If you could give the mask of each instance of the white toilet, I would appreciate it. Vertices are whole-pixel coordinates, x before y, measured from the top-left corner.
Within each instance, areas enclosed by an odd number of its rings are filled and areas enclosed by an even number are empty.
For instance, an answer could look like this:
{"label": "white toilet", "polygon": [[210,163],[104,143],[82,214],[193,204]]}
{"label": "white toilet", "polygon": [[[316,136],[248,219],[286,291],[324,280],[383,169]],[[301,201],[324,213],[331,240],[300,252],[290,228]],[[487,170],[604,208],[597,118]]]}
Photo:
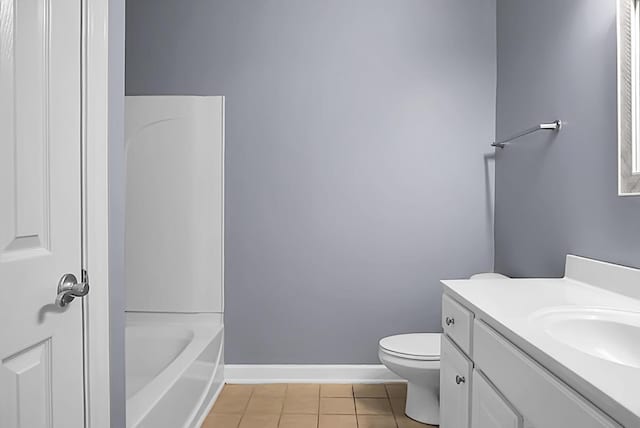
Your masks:
{"label": "white toilet", "polygon": [[[405,412],[408,417],[419,422],[435,425],[439,425],[439,398],[440,354],[441,333],[413,333],[390,336],[380,340],[378,354],[380,361],[389,369],[400,377],[408,381],[408,385]],[[474,275],[469,279],[506,279],[506,276],[495,273],[482,273]]]}
{"label": "white toilet", "polygon": [[408,417],[417,421],[433,425],[439,425],[439,384],[440,362],[440,343],[441,335],[437,333],[416,333],[391,336],[380,340],[378,354],[380,361],[389,369],[400,377],[408,380],[408,386],[405,412]]}

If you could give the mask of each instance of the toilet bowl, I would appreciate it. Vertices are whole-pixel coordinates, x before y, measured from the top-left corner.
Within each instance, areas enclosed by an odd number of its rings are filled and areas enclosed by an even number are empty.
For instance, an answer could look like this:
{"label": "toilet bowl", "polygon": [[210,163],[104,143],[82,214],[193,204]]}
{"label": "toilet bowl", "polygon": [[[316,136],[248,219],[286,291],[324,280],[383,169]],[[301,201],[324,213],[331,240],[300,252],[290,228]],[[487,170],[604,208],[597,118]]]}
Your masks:
{"label": "toilet bowl", "polygon": [[[408,381],[408,385],[405,412],[408,417],[419,422],[435,425],[439,425],[439,399],[440,347],[441,333],[414,333],[386,337],[379,341],[378,355],[381,362],[395,374]],[[497,273],[480,273],[471,276],[471,280],[508,279],[508,277]]]}
{"label": "toilet bowl", "polygon": [[415,333],[387,337],[380,340],[378,354],[380,361],[395,374],[408,381],[408,385],[405,412],[408,417],[419,422],[435,425],[439,425],[439,382],[440,360],[440,343],[441,335],[437,333]]}

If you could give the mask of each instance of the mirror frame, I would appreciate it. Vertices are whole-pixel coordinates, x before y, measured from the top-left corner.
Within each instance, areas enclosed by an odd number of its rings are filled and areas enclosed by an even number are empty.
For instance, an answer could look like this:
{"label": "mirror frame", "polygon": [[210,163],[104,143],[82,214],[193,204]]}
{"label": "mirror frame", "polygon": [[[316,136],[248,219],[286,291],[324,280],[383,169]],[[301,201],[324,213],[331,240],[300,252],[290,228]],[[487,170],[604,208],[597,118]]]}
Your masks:
{"label": "mirror frame", "polygon": [[623,196],[640,195],[640,173],[634,171],[633,155],[638,155],[636,151],[640,151],[640,108],[640,72],[638,68],[640,64],[640,21],[637,9],[640,5],[640,0],[617,0],[617,28],[618,96],[618,195]]}

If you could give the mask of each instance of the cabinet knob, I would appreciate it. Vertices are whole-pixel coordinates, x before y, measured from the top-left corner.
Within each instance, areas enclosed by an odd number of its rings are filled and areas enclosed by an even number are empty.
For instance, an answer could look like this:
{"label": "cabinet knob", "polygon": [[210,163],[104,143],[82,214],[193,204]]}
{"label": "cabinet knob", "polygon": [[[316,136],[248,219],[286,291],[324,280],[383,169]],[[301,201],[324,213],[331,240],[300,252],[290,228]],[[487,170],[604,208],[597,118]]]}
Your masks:
{"label": "cabinet knob", "polygon": [[446,325],[449,326],[456,324],[454,318],[450,317],[446,317],[445,320]]}
{"label": "cabinet knob", "polygon": [[458,385],[465,383],[465,377],[462,377],[458,375],[457,374],[455,380]]}

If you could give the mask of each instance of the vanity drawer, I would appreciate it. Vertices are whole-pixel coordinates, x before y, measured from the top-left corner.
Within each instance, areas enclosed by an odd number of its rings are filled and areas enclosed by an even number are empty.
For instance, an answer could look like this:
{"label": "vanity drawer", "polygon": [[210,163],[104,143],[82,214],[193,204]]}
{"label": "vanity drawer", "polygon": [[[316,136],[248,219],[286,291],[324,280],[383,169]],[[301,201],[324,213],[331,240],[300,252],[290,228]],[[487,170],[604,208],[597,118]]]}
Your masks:
{"label": "vanity drawer", "polygon": [[444,293],[442,301],[442,326],[444,331],[467,355],[471,356],[471,340],[473,321],[474,317],[473,313],[468,310]]}
{"label": "vanity drawer", "polygon": [[535,427],[556,428],[576,427],[585,428],[620,428],[620,426],[586,400],[509,342],[483,322],[476,320],[474,327],[474,360],[477,369],[483,372],[491,381],[509,400],[525,418],[529,422]]}

